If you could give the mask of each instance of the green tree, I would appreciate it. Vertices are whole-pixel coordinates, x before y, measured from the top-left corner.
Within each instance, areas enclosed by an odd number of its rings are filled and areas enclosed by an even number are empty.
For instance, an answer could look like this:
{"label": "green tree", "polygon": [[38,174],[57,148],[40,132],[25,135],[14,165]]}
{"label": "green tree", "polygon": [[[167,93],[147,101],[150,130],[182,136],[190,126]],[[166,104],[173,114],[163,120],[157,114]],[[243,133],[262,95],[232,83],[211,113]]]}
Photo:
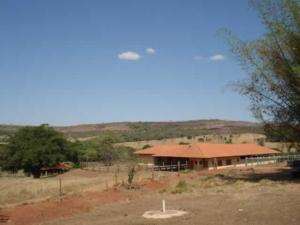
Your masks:
{"label": "green tree", "polygon": [[113,143],[113,139],[109,137],[102,139],[99,143],[99,145],[97,149],[98,159],[104,162],[106,166],[107,165],[111,165],[113,161],[117,160],[118,159],[118,155],[114,148]]}
{"label": "green tree", "polygon": [[289,141],[300,142],[300,0],[252,0],[250,3],[258,13],[266,29],[265,35],[253,41],[242,41],[234,36],[231,31],[226,30],[223,34],[225,34],[232,51],[239,61],[243,69],[249,74],[248,78],[233,84],[237,91],[244,95],[249,97],[251,104],[251,109],[254,115],[265,124],[265,130],[267,135],[278,138],[284,141]]}
{"label": "green tree", "polygon": [[60,162],[71,159],[75,159],[77,156],[73,154],[67,141],[62,134],[56,131],[52,128],[46,125],[42,125],[37,127],[25,127],[18,130],[9,140],[4,156],[5,158],[2,169],[7,170],[14,172],[23,169],[26,174],[32,174],[35,178],[39,178],[41,174],[41,167],[50,167],[55,165]]}
{"label": "green tree", "polygon": [[0,170],[3,165],[5,161],[6,156],[5,158],[6,150],[6,145],[0,144]]}

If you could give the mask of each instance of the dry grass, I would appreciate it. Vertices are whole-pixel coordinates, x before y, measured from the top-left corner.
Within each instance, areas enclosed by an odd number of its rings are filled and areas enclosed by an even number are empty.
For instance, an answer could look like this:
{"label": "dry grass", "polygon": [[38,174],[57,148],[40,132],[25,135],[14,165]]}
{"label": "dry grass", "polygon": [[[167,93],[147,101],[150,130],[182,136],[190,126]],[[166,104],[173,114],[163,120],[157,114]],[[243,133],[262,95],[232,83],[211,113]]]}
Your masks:
{"label": "dry grass", "polygon": [[[51,197],[58,196],[59,192],[59,188],[58,177],[51,177],[39,179],[35,179],[26,177],[0,177],[0,205],[21,203],[25,201],[32,200],[37,200]],[[99,184],[101,181],[100,177],[81,177],[83,176],[63,177],[62,175],[63,191],[66,194],[71,192],[82,191],[84,188]]]}
{"label": "dry grass", "polygon": [[[0,205],[3,207],[25,203],[41,201],[48,198],[59,197],[59,178],[62,179],[63,192],[65,195],[74,194],[80,194],[86,191],[102,191],[117,184],[127,183],[128,175],[126,170],[120,171],[118,174],[113,170],[103,172],[77,169],[75,169],[67,173],[59,176],[36,179],[19,175],[17,176],[10,176],[4,175],[0,176]],[[207,191],[207,189],[213,189],[218,192],[228,189],[238,189],[255,186],[258,187],[275,186],[287,181],[275,181],[263,178],[258,180],[255,176],[253,180],[246,178],[257,172],[253,169],[249,169],[241,171],[238,169],[232,169],[230,170],[218,171],[217,174],[204,174],[200,175],[195,171],[183,172],[179,174],[170,172],[161,172],[155,171],[155,180],[168,180],[168,185],[158,190],[161,193],[174,193],[179,194],[187,192],[194,192],[198,193]],[[152,178],[152,171],[138,171],[134,178],[134,183],[141,183]]]}
{"label": "dry grass", "polygon": [[291,181],[289,174],[283,170],[279,169],[280,170],[275,169],[276,165],[271,165],[262,167],[250,168],[236,169],[238,168],[224,170],[204,173],[201,172],[200,174],[196,171],[189,171],[185,173],[180,173],[180,177],[176,180],[171,180],[168,187],[163,189],[159,190],[159,193],[170,193],[174,194],[189,193],[206,193],[211,191],[214,192],[223,192],[235,190],[237,191],[239,190],[253,188],[258,188],[258,189],[270,187],[276,188],[285,187],[281,185],[288,184],[292,182],[297,182],[297,179]]}
{"label": "dry grass", "polygon": [[[37,223],[50,225],[69,224],[85,224],[89,225],[102,224],[126,224],[130,225],[153,224],[167,224],[167,222],[159,221],[152,222],[141,217],[145,210],[159,209],[162,199],[166,200],[168,209],[181,209],[189,212],[188,216],[169,222],[173,224],[198,224],[199,220],[205,224],[296,224],[297,218],[295,221],[289,219],[299,217],[299,184],[297,180],[293,180],[281,173],[285,167],[275,165],[251,168],[211,171],[192,171],[179,173],[165,172],[155,172],[155,181],[151,181],[151,171],[139,171],[134,178],[138,189],[128,189],[119,185],[107,191],[102,191],[105,187],[105,180],[109,179],[112,186],[114,182],[114,171],[108,172],[100,172],[80,170],[74,170],[63,175],[64,192],[68,194],[73,192],[77,194],[68,196],[61,202],[54,199],[30,205],[24,205],[10,208],[7,212],[17,224],[24,224],[24,216],[27,220],[26,225]],[[35,180],[31,178],[19,177],[2,177],[0,194],[2,197],[8,194],[8,188],[15,193],[15,200],[13,195],[6,197],[6,201],[19,202],[25,198],[35,200],[45,195],[57,196],[57,177]],[[285,217],[281,216],[270,221],[279,209],[284,211]],[[120,182],[127,179],[127,175],[124,170],[118,178]],[[263,217],[257,217],[257,212],[263,212]],[[245,216],[249,219],[249,223],[242,220]],[[38,188],[43,184],[47,186],[42,190]],[[282,174],[274,177],[274,173]],[[64,213],[57,215],[63,209]]]}
{"label": "dry grass", "polygon": [[[66,219],[58,219],[41,224],[54,225],[58,225],[62,224],[69,225],[77,225],[81,224],[92,225],[100,224],[105,225],[116,225],[120,224],[129,225],[158,225],[175,224],[173,225],[192,224],[232,224],[236,225],[245,224],[249,225],[256,224],[273,225],[288,224],[299,225],[299,189],[299,182],[291,181],[287,176],[286,181],[282,182],[283,178],[275,180],[271,172],[281,171],[282,168],[275,168],[269,167],[257,167],[252,170],[246,169],[227,170],[204,174],[191,171],[188,173],[181,173],[178,178],[172,177],[167,186],[153,192],[146,191],[142,189],[130,191],[131,195],[130,201],[122,202],[115,202],[107,205],[99,204],[99,207],[87,213],[78,214]],[[185,210],[189,213],[185,216],[168,220],[145,220],[141,215],[148,210],[159,210],[161,205],[161,199],[165,199],[167,204],[167,209]],[[263,175],[264,178],[260,179],[253,178],[253,174]],[[134,198],[135,195],[139,197]]]}
{"label": "dry grass", "polygon": [[202,142],[198,140],[200,139],[208,139],[204,142],[207,143],[225,143],[225,136],[228,140],[230,138],[234,144],[243,143],[256,143],[258,139],[263,138],[265,138],[265,135],[253,133],[245,133],[241,134],[237,134],[229,135],[222,134],[224,135],[212,134],[196,136],[191,138],[184,137],[176,138],[168,138],[161,140],[151,140],[141,141],[129,142],[119,143],[115,145],[121,145],[131,147],[136,149],[140,149],[144,147],[142,146],[148,145],[152,146],[168,144],[173,144],[186,143],[191,144],[200,143]]}
{"label": "dry grass", "polygon": [[[20,174],[17,176],[7,175],[7,174],[0,176],[0,206],[10,206],[12,205],[39,201],[45,199],[59,196],[59,179],[61,178],[62,182],[63,192],[64,195],[73,194],[79,194],[85,191],[102,191],[115,185],[125,183],[127,182],[128,177],[127,170],[117,173],[113,170],[104,172],[76,169],[75,169],[67,173],[57,176],[41,178],[42,179],[34,179],[30,177],[21,176]],[[146,179],[150,179],[152,176],[151,171],[138,171],[134,177],[134,182],[139,183]],[[166,176],[166,172],[155,172],[155,178],[159,179]]]}

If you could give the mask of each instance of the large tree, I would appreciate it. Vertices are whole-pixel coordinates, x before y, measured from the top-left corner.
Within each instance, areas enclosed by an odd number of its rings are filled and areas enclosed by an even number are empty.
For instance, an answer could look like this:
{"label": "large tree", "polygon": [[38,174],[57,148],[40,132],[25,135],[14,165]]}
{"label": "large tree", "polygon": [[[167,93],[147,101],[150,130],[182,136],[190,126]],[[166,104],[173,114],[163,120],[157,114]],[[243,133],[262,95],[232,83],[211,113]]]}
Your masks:
{"label": "large tree", "polygon": [[253,41],[243,41],[238,38],[230,31],[226,30],[225,34],[232,51],[239,61],[241,66],[249,74],[248,78],[237,82],[233,85],[241,94],[249,97],[251,102],[251,109],[255,116],[264,123],[267,134],[271,137],[285,141],[300,142],[300,0],[251,0],[251,5],[258,13],[266,29],[265,35]]}
{"label": "large tree", "polygon": [[46,125],[42,125],[37,127],[26,127],[22,128],[11,137],[5,151],[4,156],[5,160],[3,162],[2,169],[7,170],[14,172],[23,169],[26,174],[31,174],[36,178],[40,177],[41,172],[40,171],[42,167],[50,167],[55,165],[58,163],[68,159],[73,159],[75,157],[70,148],[70,145],[67,141],[62,134],[56,131],[52,128]]}

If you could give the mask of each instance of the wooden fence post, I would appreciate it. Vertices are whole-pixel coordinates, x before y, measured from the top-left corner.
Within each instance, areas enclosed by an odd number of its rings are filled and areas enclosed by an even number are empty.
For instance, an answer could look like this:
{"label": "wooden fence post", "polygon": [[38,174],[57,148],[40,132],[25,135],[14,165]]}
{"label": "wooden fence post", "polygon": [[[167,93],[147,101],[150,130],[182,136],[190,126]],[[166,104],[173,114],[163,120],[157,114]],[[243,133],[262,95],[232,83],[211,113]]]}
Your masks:
{"label": "wooden fence post", "polygon": [[106,191],[108,191],[108,181],[107,180],[105,181],[106,187]]}
{"label": "wooden fence post", "polygon": [[63,196],[62,187],[62,180],[60,176],[59,179],[59,197],[61,202],[62,200],[62,194]]}
{"label": "wooden fence post", "polygon": [[118,175],[116,170],[114,176],[114,182],[116,186],[118,183]]}
{"label": "wooden fence post", "polygon": [[152,168],[152,180],[153,182],[155,178],[154,175],[154,165]]}

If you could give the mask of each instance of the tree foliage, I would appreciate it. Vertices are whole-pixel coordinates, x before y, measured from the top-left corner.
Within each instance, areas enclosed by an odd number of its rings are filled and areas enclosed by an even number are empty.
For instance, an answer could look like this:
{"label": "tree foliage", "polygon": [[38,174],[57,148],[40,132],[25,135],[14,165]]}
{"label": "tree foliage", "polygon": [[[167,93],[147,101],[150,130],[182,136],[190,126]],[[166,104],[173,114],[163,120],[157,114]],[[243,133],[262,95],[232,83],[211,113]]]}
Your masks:
{"label": "tree foliage", "polygon": [[6,149],[6,145],[2,144],[0,144],[0,170],[3,165],[5,160],[4,154],[5,156]]}
{"label": "tree foliage", "polygon": [[233,35],[231,31],[225,30],[225,34],[232,51],[239,61],[241,66],[249,75],[247,79],[235,83],[234,86],[242,95],[248,96],[251,102],[251,110],[257,118],[264,122],[267,134],[274,138],[286,141],[300,142],[300,0],[252,0],[250,3],[258,13],[266,29],[266,33],[261,37],[252,41],[242,41]]}
{"label": "tree foliage", "polygon": [[37,127],[26,127],[22,128],[10,138],[5,152],[2,154],[4,159],[3,162],[2,169],[7,170],[14,172],[22,169],[26,173],[29,175],[31,174],[35,177],[39,177],[41,168],[54,166],[58,163],[67,160],[72,160],[76,162],[77,154],[72,151],[69,144],[62,134],[56,131],[52,128],[46,125],[42,125]]}
{"label": "tree foliage", "polygon": [[113,162],[118,161],[131,161],[136,159],[136,155],[134,153],[134,149],[129,147],[121,146],[115,146],[114,143],[114,138],[112,137],[106,136],[103,138],[99,138],[95,140],[87,141],[78,143],[80,149],[79,158],[80,160],[85,161],[100,161],[107,165],[111,165]]}

